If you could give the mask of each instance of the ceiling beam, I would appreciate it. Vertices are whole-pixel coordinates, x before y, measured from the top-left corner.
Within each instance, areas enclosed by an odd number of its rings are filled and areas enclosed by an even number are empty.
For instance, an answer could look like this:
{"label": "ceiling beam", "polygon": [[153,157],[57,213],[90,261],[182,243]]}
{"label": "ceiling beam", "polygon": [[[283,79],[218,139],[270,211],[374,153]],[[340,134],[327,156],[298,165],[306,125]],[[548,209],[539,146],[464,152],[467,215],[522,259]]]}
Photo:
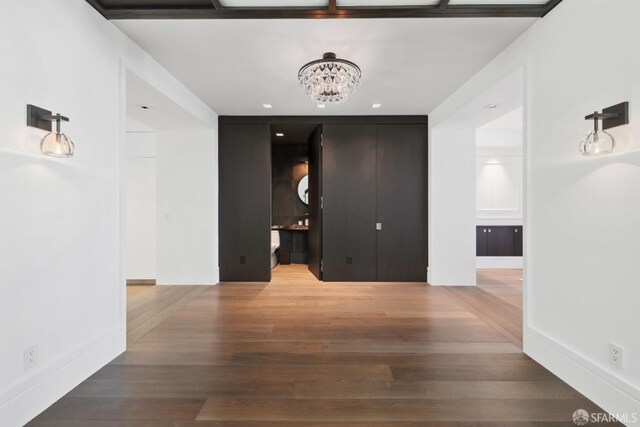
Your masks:
{"label": "ceiling beam", "polygon": [[448,5],[450,0],[441,0],[438,6],[440,9],[444,9],[447,8]]}
{"label": "ceiling beam", "polygon": [[[474,6],[452,5],[442,8],[438,5],[432,6],[394,7],[355,7],[330,9],[331,5],[327,8],[262,7],[258,8],[233,8],[227,7],[222,9],[204,8],[103,8],[102,14],[108,19],[319,19],[346,18],[355,19],[378,18],[452,18],[459,17],[463,18],[476,17],[542,17],[547,11],[547,5],[480,5]],[[86,0],[95,7],[99,0]],[[559,3],[560,0],[551,0]]]}
{"label": "ceiling beam", "polygon": [[220,12],[224,11],[224,7],[220,1],[221,0],[211,0],[212,3],[215,9],[215,10]]}
{"label": "ceiling beam", "polygon": [[85,0],[95,9],[104,17],[108,19],[110,18],[106,15],[106,14],[105,10],[101,3],[97,0]]}
{"label": "ceiling beam", "polygon": [[556,7],[562,0],[549,0],[545,6],[545,13],[541,16],[543,17]]}

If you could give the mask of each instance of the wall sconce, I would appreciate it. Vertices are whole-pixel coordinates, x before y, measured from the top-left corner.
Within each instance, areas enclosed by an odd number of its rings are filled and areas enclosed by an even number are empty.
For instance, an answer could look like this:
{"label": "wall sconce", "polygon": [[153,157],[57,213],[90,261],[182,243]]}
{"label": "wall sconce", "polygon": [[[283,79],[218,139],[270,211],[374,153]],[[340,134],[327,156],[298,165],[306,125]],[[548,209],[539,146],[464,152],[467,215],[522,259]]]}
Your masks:
{"label": "wall sconce", "polygon": [[[579,145],[579,151],[584,155],[593,156],[610,154],[613,150],[615,146],[615,139],[608,133],[604,130],[614,127],[627,124],[629,123],[629,102],[625,102],[603,109],[602,113],[595,112],[592,114],[585,116],[585,120],[594,120],[594,131],[590,132],[585,139],[582,140]],[[599,125],[598,120],[602,120],[602,130],[599,130]]]}
{"label": "wall sconce", "polygon": [[[50,132],[41,140],[41,150],[43,154],[50,156],[64,158],[73,157],[75,148],[74,143],[65,134],[60,132],[60,126],[62,121],[68,122],[69,119],[59,114],[53,115],[51,111],[40,108],[29,104],[27,107],[27,126],[35,127]],[[52,122],[56,121],[56,129],[54,133],[52,130]]]}

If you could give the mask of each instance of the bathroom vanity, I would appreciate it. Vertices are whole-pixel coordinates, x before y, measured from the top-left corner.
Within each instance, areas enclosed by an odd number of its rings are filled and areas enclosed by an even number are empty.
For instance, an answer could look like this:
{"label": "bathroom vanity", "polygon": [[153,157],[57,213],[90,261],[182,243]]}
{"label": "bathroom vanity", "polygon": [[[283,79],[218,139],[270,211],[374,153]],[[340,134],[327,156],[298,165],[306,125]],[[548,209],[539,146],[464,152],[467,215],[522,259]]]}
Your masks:
{"label": "bathroom vanity", "polygon": [[[280,246],[278,252],[280,254],[290,254],[288,256],[290,263],[299,264],[307,264],[309,259],[308,248],[308,227],[304,225],[275,225],[270,228],[273,230],[278,230],[280,235]],[[287,259],[286,255],[283,257]]]}

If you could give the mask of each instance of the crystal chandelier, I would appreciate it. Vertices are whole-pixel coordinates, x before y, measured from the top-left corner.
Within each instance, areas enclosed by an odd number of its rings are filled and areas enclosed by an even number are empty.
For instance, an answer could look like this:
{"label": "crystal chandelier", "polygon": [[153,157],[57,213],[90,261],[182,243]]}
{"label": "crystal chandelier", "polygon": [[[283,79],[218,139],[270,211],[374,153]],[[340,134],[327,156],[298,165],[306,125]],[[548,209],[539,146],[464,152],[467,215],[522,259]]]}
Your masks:
{"label": "crystal chandelier", "polygon": [[355,91],[359,84],[361,76],[361,70],[357,65],[349,61],[336,58],[336,54],[328,52],[324,54],[322,59],[313,61],[303,66],[298,73],[299,82],[301,86],[312,100],[320,104],[329,103],[339,103],[347,100]]}

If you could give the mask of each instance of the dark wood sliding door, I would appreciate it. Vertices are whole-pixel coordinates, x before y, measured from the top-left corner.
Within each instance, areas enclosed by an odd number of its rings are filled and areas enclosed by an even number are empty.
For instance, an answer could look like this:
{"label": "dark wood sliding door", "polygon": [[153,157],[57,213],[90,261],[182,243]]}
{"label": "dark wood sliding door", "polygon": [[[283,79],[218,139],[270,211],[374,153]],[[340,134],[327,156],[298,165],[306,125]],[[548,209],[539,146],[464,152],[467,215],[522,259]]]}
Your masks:
{"label": "dark wood sliding door", "polygon": [[322,188],[323,198],[323,279],[327,281],[376,281],[376,236],[375,232],[376,210],[376,124],[324,124],[323,129],[323,172]]}
{"label": "dark wood sliding door", "polygon": [[270,281],[271,276],[270,263],[271,173],[271,157],[270,124],[220,125],[219,142],[219,253],[220,281]]}
{"label": "dark wood sliding door", "polygon": [[428,176],[427,169],[427,126],[419,124],[379,124],[377,128],[377,186],[377,220],[379,224],[377,232],[377,281],[426,281],[428,260],[427,251],[428,244],[427,237],[428,195],[427,180]]}
{"label": "dark wood sliding door", "polygon": [[309,138],[308,143],[308,157],[309,161],[308,165],[309,187],[309,224],[308,237],[309,269],[316,278],[322,281],[322,273],[321,269],[322,257],[322,211],[321,207],[322,187],[322,128],[320,125]]}

